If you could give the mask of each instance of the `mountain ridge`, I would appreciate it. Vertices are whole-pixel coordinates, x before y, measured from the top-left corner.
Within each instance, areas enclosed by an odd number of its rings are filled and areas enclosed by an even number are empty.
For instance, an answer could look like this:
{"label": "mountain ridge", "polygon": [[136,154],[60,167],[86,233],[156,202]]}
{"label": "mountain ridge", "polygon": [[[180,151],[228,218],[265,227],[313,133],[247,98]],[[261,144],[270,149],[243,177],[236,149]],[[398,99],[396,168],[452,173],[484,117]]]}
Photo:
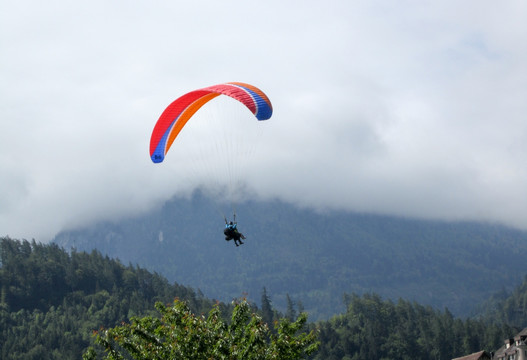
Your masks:
{"label": "mountain ridge", "polygon": [[303,304],[313,320],[325,319],[344,311],[343,294],[374,292],[391,299],[403,298],[440,308],[446,307],[456,315],[468,315],[474,307],[474,299],[484,299],[503,289],[511,289],[521,282],[527,271],[527,232],[494,224],[406,219],[387,216],[335,211],[318,212],[308,209],[301,209],[277,200],[241,203],[237,208],[240,231],[247,235],[246,244],[237,248],[223,240],[222,220],[217,211],[218,204],[197,192],[190,199],[173,198],[161,207],[145,215],[114,222],[105,222],[81,229],[63,232],[57,235],[53,241],[66,248],[72,247],[89,251],[95,248],[122,261],[134,263],[162,274],[170,280],[199,289],[208,297],[226,301],[243,295],[255,301],[265,286],[277,308],[285,309],[287,297]]}

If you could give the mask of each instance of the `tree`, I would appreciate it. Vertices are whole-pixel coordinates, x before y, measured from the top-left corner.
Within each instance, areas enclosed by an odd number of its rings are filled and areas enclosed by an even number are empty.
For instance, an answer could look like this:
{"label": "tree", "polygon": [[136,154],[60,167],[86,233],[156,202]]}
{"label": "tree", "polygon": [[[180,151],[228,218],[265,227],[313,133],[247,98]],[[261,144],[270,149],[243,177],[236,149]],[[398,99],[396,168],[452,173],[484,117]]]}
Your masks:
{"label": "tree", "polygon": [[290,321],[294,321],[294,320],[296,317],[295,304],[290,297],[289,294],[286,294],[287,308],[286,314],[285,317]]}
{"label": "tree", "polygon": [[[214,306],[207,317],[194,315],[185,302],[176,299],[170,308],[159,302],[155,305],[161,316],[160,318],[150,317],[132,318],[130,323],[124,323],[120,326],[97,332],[96,343],[101,346],[106,354],[101,354],[103,358],[109,360],[129,358],[146,360],[152,359],[297,359],[314,353],[319,347],[314,330],[306,333],[299,332],[307,320],[307,315],[303,312],[294,323],[282,318],[278,323],[276,334],[272,333],[259,315],[252,313],[250,305],[244,300],[236,304],[229,324],[222,320],[218,304]],[[83,356],[84,360],[97,360],[97,351],[91,347]]]}
{"label": "tree", "polygon": [[261,301],[261,309],[263,321],[268,324],[272,324],[274,316],[270,297],[267,295],[267,291],[265,287],[264,287],[262,292]]}

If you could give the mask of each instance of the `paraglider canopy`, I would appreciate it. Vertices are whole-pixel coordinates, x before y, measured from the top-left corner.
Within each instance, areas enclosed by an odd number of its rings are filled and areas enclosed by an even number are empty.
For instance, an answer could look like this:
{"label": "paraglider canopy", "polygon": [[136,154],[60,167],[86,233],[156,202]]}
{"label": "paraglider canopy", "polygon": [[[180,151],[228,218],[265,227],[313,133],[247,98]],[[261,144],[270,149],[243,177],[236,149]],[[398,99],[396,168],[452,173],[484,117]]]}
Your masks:
{"label": "paraglider canopy", "polygon": [[272,115],[273,110],[269,98],[259,89],[254,86],[248,84],[237,82],[232,82],[228,83],[215,85],[192,91],[183,95],[170,104],[161,115],[156,124],[151,135],[150,146],[150,157],[154,163],[159,163],[163,161],[173,142],[187,122],[207,102],[220,95],[225,95],[237,100],[248,108],[255,116],[257,120],[268,120]]}

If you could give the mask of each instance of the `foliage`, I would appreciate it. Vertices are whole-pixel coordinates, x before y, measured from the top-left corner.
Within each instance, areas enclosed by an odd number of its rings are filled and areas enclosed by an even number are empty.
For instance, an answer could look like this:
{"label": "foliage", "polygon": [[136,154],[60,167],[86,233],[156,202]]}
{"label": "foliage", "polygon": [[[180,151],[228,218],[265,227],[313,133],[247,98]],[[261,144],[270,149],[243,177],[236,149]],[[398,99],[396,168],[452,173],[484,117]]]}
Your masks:
{"label": "foliage", "polygon": [[486,321],[467,319],[468,320],[457,319],[447,310],[441,312],[428,306],[424,306],[400,299],[397,303],[382,298],[375,294],[366,294],[361,297],[354,295],[345,296],[349,307],[346,314],[336,316],[329,321],[319,324],[321,348],[314,358],[328,360],[337,359],[450,359],[482,350],[494,351],[502,345],[504,339],[516,333],[518,330],[505,325],[489,325]]}
{"label": "foliage", "polygon": [[[245,300],[239,303],[234,307],[230,324],[222,320],[218,305],[209,312],[208,317],[194,315],[183,301],[175,300],[171,308],[157,302],[156,307],[161,314],[161,318],[148,316],[143,318],[132,318],[131,323],[98,332],[96,342],[103,347],[106,354],[103,359],[121,359],[129,357],[139,360],[158,359],[299,359],[316,351],[318,345],[314,331],[307,333],[299,333],[308,318],[304,313],[294,322],[283,320],[278,324],[277,336],[272,333],[259,315],[251,312],[251,308]],[[93,360],[97,358],[95,350],[91,349],[84,356],[84,360]]]}
{"label": "foliage", "polygon": [[510,325],[520,328],[527,324],[527,275],[522,284],[517,287],[510,293],[504,290],[494,295],[484,303],[476,308],[475,311],[479,318],[485,319],[494,323],[500,323],[504,322]]}
{"label": "foliage", "polygon": [[[288,308],[286,314],[292,320],[278,320],[284,316],[273,308],[270,294],[264,286],[261,295],[261,310],[243,301],[233,313],[235,306],[206,299],[201,292],[175,284],[169,284],[166,279],[136,266],[126,266],[95,251],[90,254],[73,250],[69,254],[55,244],[44,245],[32,242],[0,238],[0,359],[79,359],[94,342],[93,331],[102,327],[132,333],[140,325],[150,330],[146,334],[170,330],[166,324],[176,319],[193,331],[187,333],[180,331],[171,336],[182,337],[196,344],[213,344],[218,352],[236,347],[236,354],[241,354],[250,346],[261,351],[263,337],[268,354],[273,348],[296,356],[302,350],[305,356],[314,348],[307,344],[308,338],[295,349],[288,341],[317,332],[320,349],[309,356],[314,359],[411,359],[419,358],[448,359],[482,350],[494,351],[501,347],[502,341],[527,326],[525,315],[527,292],[527,279],[511,293],[503,292],[487,302],[480,315],[465,319],[457,318],[449,310],[440,311],[432,307],[401,299],[396,302],[385,300],[378,294],[345,295],[346,312],[329,320],[306,324],[301,300],[288,295]],[[104,346],[99,350],[92,349],[86,356],[103,356]],[[120,351],[126,348],[110,338],[113,346]],[[172,308],[161,305],[173,302],[174,298],[179,298]],[[103,340],[105,332],[99,330],[98,334]],[[222,336],[214,335],[215,331],[221,332]],[[200,341],[193,341],[198,334]],[[164,341],[170,337],[158,337]],[[194,351],[186,348],[180,351]],[[157,302],[157,309],[152,305]]]}
{"label": "foliage", "polygon": [[[138,267],[122,265],[119,261],[110,259],[95,251],[90,254],[73,250],[70,255],[55,244],[44,245],[31,241],[18,241],[7,238],[0,238],[0,295],[0,359],[49,359],[53,358],[70,359],[78,359],[92,341],[90,334],[101,326],[113,326],[134,316],[152,314],[156,313],[153,304],[157,301],[170,302],[176,297],[184,299],[195,312],[204,312],[212,308],[215,302],[204,298],[202,294],[191,289],[176,284],[172,285],[164,278]],[[229,306],[222,305],[227,311]]]}

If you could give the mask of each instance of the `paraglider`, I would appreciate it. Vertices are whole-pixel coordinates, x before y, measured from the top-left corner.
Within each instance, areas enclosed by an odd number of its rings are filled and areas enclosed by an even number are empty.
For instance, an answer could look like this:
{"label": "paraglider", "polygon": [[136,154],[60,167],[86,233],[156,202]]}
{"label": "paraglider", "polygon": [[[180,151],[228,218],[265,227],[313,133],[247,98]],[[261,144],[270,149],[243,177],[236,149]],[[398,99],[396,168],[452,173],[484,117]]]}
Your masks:
{"label": "paraglider", "polygon": [[225,217],[225,228],[224,233],[226,242],[227,241],[234,240],[235,245],[238,246],[242,244],[244,244],[241,240],[246,238],[243,234],[239,232],[237,228],[237,224],[235,214],[234,215],[234,221],[230,221],[229,223]]}
{"label": "paraglider", "polygon": [[[273,110],[270,100],[261,90],[254,86],[249,84],[238,82],[230,82],[211,86],[191,91],[181,96],[171,103],[163,112],[156,123],[152,132],[150,143],[150,154],[151,160],[155,163],[160,163],[164,161],[169,150],[187,122],[191,121],[195,113],[206,104],[213,99],[221,95],[227,96],[236,100],[250,110],[258,121],[268,120],[272,116]],[[240,241],[246,237],[237,230],[236,215],[234,211],[234,221],[228,222],[224,215],[226,226],[224,230],[225,240],[229,241],[233,239],[237,247],[244,242]]]}
{"label": "paraglider", "polygon": [[150,144],[150,155],[153,162],[158,163],[163,161],[173,142],[187,122],[202,106],[214,98],[220,95],[225,95],[233,98],[237,100],[247,107],[255,116],[259,120],[268,120],[272,115],[272,106],[270,101],[266,95],[260,90],[252,85],[236,82],[222,84],[216,85],[192,91],[180,97],[173,102],[164,110],[156,124],[152,133]]}

